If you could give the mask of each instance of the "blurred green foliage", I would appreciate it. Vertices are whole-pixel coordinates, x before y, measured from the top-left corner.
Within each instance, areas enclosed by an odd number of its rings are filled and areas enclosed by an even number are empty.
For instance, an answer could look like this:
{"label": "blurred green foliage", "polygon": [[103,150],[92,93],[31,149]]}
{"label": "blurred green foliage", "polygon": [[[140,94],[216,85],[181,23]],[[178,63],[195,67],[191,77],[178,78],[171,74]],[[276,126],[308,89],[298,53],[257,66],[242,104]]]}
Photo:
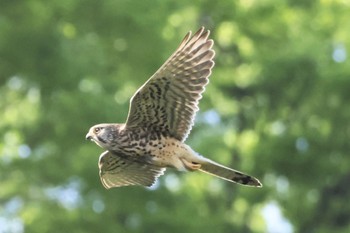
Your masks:
{"label": "blurred green foliage", "polygon": [[[0,6],[0,232],[235,232],[350,232],[350,156],[350,107],[350,63],[346,53],[350,47],[350,4],[347,0],[293,1],[250,0],[232,1],[214,1],[210,0],[182,1],[70,0],[54,1],[32,0],[1,0]],[[97,160],[102,150],[83,139],[90,126],[103,122],[123,122],[127,116],[129,99],[137,88],[157,69],[174,50],[187,31],[198,29],[202,24],[211,30],[211,37],[215,40],[216,64],[208,87],[200,104],[201,110],[188,142],[197,151],[213,159],[259,177],[265,186],[261,189],[253,189],[231,184],[203,174],[191,173],[183,174],[170,169],[154,188],[130,187],[108,190],[103,189],[98,177]]]}

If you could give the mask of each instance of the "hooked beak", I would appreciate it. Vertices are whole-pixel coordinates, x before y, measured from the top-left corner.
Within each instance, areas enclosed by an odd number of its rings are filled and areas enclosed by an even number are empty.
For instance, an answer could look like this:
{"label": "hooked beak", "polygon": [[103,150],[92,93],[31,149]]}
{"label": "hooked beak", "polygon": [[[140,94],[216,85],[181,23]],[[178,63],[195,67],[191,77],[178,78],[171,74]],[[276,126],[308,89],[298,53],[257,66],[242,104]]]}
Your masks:
{"label": "hooked beak", "polygon": [[86,140],[88,140],[92,141],[93,139],[93,137],[88,133],[86,136]]}

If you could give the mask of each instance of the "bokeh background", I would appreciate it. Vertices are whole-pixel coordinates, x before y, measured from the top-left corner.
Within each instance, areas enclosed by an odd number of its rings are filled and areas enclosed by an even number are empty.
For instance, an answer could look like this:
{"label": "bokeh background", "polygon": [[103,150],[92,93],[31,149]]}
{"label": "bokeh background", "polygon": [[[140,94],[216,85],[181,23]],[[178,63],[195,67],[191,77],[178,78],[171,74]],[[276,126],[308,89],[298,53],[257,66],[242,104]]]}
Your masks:
{"label": "bokeh background", "polygon": [[[350,45],[350,2],[346,0],[255,0],[189,1],[65,0],[57,1],[35,0],[0,0],[0,233],[45,232],[256,232],[284,233],[299,232],[350,232],[350,123],[350,64],[348,56]],[[258,177],[265,184],[261,190],[232,184],[204,174],[176,172],[170,168],[153,188],[132,187],[105,190],[99,181],[97,162],[102,149],[84,139],[90,126],[104,122],[124,122],[128,111],[129,99],[137,88],[151,76],[175,49],[189,30],[195,31],[202,25],[211,30],[211,38],[215,41],[216,65],[201,103],[195,126],[187,142],[198,152],[220,162]]]}

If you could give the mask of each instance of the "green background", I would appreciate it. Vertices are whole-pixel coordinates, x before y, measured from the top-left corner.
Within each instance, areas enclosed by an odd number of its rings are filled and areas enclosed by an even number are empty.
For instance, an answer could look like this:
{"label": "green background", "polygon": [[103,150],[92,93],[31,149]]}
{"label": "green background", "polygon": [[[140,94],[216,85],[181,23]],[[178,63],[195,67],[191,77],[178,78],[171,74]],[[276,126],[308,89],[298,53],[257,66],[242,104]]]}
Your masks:
{"label": "green background", "polygon": [[[350,232],[350,123],[350,67],[347,55],[350,44],[350,2],[345,0],[296,0],[186,1],[66,0],[58,1],[36,0],[0,0],[0,232],[76,232],[269,232],[273,233],[306,232]],[[258,177],[265,186],[261,189],[249,188],[229,183],[201,173],[181,173],[170,169],[152,189],[133,187],[105,190],[99,181],[97,162],[102,149],[84,139],[90,126],[104,122],[124,122],[128,111],[129,99],[137,88],[150,77],[176,48],[188,30],[196,31],[202,25],[210,29],[216,53],[214,69],[200,105],[201,110],[187,142],[193,149],[212,159]]]}

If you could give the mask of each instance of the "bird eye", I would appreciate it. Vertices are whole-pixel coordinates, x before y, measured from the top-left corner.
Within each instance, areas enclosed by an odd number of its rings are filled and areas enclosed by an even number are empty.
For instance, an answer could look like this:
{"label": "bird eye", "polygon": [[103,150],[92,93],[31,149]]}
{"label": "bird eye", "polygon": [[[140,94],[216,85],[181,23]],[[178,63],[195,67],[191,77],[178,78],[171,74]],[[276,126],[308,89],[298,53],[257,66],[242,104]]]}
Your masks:
{"label": "bird eye", "polygon": [[97,127],[95,128],[94,129],[94,133],[96,134],[100,132],[101,128]]}

